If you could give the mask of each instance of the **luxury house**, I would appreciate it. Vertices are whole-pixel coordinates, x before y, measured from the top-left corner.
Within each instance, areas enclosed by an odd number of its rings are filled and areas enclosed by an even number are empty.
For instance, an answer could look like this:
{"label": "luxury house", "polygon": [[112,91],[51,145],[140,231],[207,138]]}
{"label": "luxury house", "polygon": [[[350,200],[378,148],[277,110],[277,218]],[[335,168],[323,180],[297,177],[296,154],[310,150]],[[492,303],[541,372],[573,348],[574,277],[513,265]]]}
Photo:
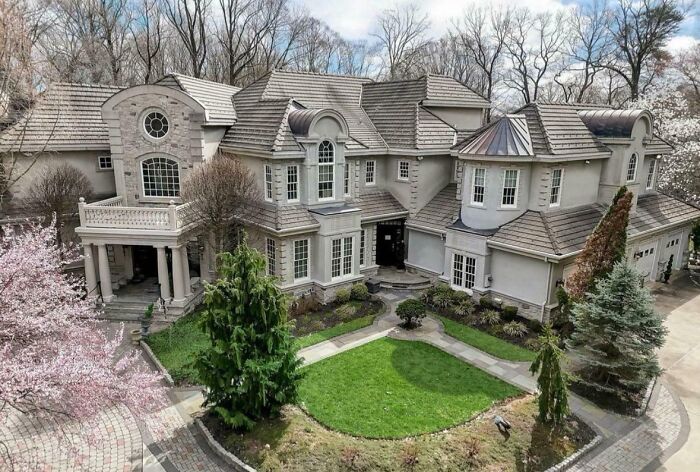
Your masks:
{"label": "luxury house", "polygon": [[13,189],[12,201],[21,202],[33,172],[55,159],[66,160],[86,173],[103,199],[79,203],[80,222],[75,231],[85,251],[85,273],[88,289],[110,301],[136,276],[158,278],[160,294],[176,312],[188,311],[201,291],[199,280],[210,280],[213,256],[180,194],[180,184],[190,170],[221,152],[238,158],[256,174],[264,200],[247,225],[251,240],[267,257],[267,269],[285,291],[331,299],[338,288],[373,276],[381,266],[401,267],[479,297],[486,295],[518,307],[521,315],[544,320],[556,305],[555,291],[575,269],[575,258],[619,187],[626,184],[636,195],[629,230],[629,256],[648,280],[656,280],[672,254],[675,269],[686,264],[689,231],[700,210],[655,191],[659,157],[673,149],[653,134],[653,117],[645,110],[616,110],[590,105],[531,103],[484,126],[489,102],[452,78],[433,76],[394,82],[376,82],[364,78],[281,71],[272,71],[244,90],[172,73],[154,84],[125,88],[71,84],[53,84],[28,115],[1,133],[0,151],[4,157],[20,155],[28,163],[39,155],[24,184]]}

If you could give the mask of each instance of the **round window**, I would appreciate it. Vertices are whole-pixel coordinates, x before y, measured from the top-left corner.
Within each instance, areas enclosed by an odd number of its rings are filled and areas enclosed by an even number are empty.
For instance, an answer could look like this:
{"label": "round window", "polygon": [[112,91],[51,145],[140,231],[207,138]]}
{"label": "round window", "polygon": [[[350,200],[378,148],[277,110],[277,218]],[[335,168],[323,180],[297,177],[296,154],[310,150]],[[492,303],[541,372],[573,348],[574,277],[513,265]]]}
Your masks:
{"label": "round window", "polygon": [[160,138],[164,137],[167,133],[169,128],[169,124],[167,119],[162,113],[158,112],[149,112],[145,117],[144,122],[144,126],[145,130],[151,137],[156,138]]}

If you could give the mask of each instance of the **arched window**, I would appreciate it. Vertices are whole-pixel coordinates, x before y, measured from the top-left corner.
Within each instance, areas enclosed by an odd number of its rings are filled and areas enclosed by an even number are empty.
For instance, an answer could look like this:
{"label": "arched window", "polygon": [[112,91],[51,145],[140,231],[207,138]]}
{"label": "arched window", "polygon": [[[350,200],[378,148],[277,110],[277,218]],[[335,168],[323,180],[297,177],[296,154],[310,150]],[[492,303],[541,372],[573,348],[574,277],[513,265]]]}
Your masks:
{"label": "arched window", "polygon": [[319,145],[318,154],[318,199],[332,199],[334,196],[334,144],[327,140],[323,140]]}
{"label": "arched window", "polygon": [[176,161],[163,157],[146,158],[142,163],[142,172],[144,196],[149,197],[180,197],[180,185],[179,166]]}
{"label": "arched window", "polygon": [[632,182],[634,181],[636,177],[637,165],[638,158],[636,153],[634,153],[630,158],[628,165],[627,174],[627,182]]}
{"label": "arched window", "polygon": [[148,135],[154,138],[159,139],[163,137],[168,133],[169,127],[169,123],[166,117],[161,112],[154,111],[147,114],[144,118],[144,129]]}

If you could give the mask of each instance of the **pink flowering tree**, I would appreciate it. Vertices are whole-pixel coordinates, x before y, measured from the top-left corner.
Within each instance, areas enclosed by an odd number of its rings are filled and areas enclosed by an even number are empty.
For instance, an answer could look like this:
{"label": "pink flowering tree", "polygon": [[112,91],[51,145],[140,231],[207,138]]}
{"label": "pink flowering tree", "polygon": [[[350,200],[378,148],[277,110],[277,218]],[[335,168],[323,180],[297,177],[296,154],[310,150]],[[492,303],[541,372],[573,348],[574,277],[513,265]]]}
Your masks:
{"label": "pink flowering tree", "polygon": [[629,108],[642,108],[651,111],[655,119],[655,133],[674,146],[674,153],[663,156],[658,180],[659,190],[694,204],[700,204],[700,116],[693,112],[686,95],[679,90],[678,84],[666,77],[659,80],[657,86],[636,101],[629,104]]}
{"label": "pink flowering tree", "polygon": [[[165,397],[159,376],[151,372],[140,362],[136,350],[121,351],[123,327],[114,338],[108,339],[95,317],[94,303],[81,299],[82,280],[62,273],[62,265],[75,259],[75,251],[67,251],[55,244],[56,230],[54,226],[44,227],[28,225],[17,232],[9,227],[2,229],[0,237],[0,422],[4,422],[9,414],[58,416],[83,421],[87,426],[98,411],[115,403],[122,403],[137,413],[159,406]],[[0,446],[0,467],[9,460],[1,455],[8,449]]]}

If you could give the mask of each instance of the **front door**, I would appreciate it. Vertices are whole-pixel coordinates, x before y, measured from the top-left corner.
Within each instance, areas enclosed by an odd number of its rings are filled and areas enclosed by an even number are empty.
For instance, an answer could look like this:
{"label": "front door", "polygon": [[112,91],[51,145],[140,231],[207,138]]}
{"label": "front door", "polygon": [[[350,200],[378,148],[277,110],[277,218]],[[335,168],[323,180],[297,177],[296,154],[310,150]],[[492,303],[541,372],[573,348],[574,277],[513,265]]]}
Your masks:
{"label": "front door", "polygon": [[377,239],[376,256],[377,264],[381,266],[393,266],[400,269],[404,268],[405,251],[404,236],[404,220],[391,220],[377,223]]}

